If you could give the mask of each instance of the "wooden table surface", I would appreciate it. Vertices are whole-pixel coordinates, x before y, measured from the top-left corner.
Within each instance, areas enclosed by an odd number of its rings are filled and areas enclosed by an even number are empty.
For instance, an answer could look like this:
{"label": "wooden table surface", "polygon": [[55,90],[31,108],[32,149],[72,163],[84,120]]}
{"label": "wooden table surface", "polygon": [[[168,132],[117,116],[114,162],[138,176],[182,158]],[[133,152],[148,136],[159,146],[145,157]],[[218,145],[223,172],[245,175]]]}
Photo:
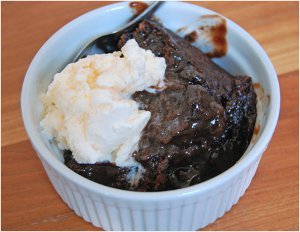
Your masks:
{"label": "wooden table surface", "polygon": [[[74,214],[63,202],[56,193],[48,180],[40,162],[31,146],[23,126],[20,110],[20,95],[22,83],[25,73],[34,55],[42,45],[55,31],[74,18],[92,9],[108,4],[108,2],[46,2],[40,3],[2,2],[2,156],[2,168],[1,172],[2,190],[2,230],[98,230],[93,226]],[[217,11],[236,22],[250,33],[263,47],[270,57],[277,71],[281,90],[281,104],[280,119],[273,138],[261,161],[260,165],[251,185],[238,204],[231,209],[226,215],[204,229],[211,230],[299,230],[298,193],[298,150],[299,146],[298,127],[299,104],[298,99],[299,88],[298,33],[298,2],[195,2],[193,3]]]}

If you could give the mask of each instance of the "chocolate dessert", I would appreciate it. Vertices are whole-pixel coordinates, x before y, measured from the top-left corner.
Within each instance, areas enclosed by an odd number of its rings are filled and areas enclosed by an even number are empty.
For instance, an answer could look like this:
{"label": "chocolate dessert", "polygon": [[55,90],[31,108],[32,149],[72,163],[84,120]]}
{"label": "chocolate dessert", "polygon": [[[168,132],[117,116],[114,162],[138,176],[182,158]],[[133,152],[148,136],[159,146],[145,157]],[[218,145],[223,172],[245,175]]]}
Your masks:
{"label": "chocolate dessert", "polygon": [[165,76],[166,88],[154,94],[144,91],[135,93],[132,98],[139,103],[140,109],[150,111],[151,117],[139,141],[139,149],[131,155],[145,168],[141,178],[133,185],[128,179],[128,174],[137,172],[137,167],[122,168],[110,163],[78,164],[72,156],[70,151],[64,151],[65,164],[71,169],[81,175],[93,181],[109,186],[122,189],[140,191],[161,191],[181,188],[193,185],[209,179],[223,172],[235,164],[243,154],[249,145],[253,132],[256,119],[256,95],[253,88],[251,78],[247,76],[238,76],[234,77],[213,62],[197,48],[156,22],[148,20],[142,22],[135,31],[123,34],[119,42],[120,49],[127,40],[134,38],[142,48],[152,51],[156,56],[165,58],[167,65]]}

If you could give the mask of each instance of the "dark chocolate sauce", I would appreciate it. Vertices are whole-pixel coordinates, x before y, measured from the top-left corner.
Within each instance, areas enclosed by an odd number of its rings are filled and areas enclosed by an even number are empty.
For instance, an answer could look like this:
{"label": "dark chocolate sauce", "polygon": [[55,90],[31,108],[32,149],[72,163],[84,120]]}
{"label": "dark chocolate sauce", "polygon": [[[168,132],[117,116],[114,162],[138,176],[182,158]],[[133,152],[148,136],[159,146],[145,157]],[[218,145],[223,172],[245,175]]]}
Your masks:
{"label": "dark chocolate sauce", "polygon": [[253,133],[254,135],[258,135],[260,130],[260,125],[257,125],[254,129]]}
{"label": "dark chocolate sauce", "polygon": [[[219,20],[219,22],[215,25],[202,25],[200,26],[195,30],[185,35],[184,34],[184,39],[189,42],[194,44],[197,40],[203,36],[207,41],[213,48],[214,49],[210,52],[205,53],[208,57],[213,58],[225,56],[227,52],[227,44],[226,35],[227,33],[226,20],[218,15],[202,15],[199,20],[200,22],[204,22],[210,19],[215,20]],[[183,33],[188,30],[189,26],[185,26],[181,28],[180,28],[175,32],[179,33]],[[201,43],[200,46],[201,48]]]}
{"label": "dark chocolate sauce", "polygon": [[253,86],[253,88],[257,90],[262,88],[260,83],[254,83]]}
{"label": "dark chocolate sauce", "polygon": [[267,104],[270,104],[270,97],[269,93],[266,97],[267,101]]}
{"label": "dark chocolate sauce", "polygon": [[197,32],[195,31],[193,31],[188,34],[184,36],[184,39],[191,43],[194,43],[198,38]]}
{"label": "dark chocolate sauce", "polygon": [[[207,54],[210,58],[217,57],[221,57],[226,55],[227,51],[227,43],[226,36],[227,30],[226,23],[225,19],[222,18],[221,23],[211,27],[210,29],[211,37],[211,41],[214,46],[214,48],[213,52]],[[219,17],[220,19],[220,16],[216,15],[206,15],[206,16],[201,17],[206,19],[209,18],[214,18]]]}
{"label": "dark chocolate sauce", "polygon": [[129,5],[130,8],[134,10],[134,14],[137,15],[141,14],[148,6],[148,4],[143,2],[137,1],[133,1],[135,2],[130,2]]}

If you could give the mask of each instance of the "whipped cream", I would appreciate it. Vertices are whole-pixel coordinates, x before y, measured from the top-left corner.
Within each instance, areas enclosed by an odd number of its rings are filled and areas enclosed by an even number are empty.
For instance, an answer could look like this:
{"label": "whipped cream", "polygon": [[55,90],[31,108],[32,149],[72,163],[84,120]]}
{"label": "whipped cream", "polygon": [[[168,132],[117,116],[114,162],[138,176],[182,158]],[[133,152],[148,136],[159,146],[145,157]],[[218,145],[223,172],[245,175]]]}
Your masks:
{"label": "whipped cream", "polygon": [[151,51],[140,48],[133,38],[123,46],[120,52],[116,52],[109,54],[93,55],[68,65],[63,71],[55,75],[53,82],[49,85],[47,93],[41,98],[45,109],[44,116],[40,124],[43,132],[49,139],[55,139],[60,149],[69,149],[78,163],[113,162],[120,167],[138,165],[132,156],[133,152],[138,149],[138,143],[143,129],[151,117],[150,111],[139,110],[137,102],[131,99],[131,95],[136,92],[145,90],[152,92],[150,86],[163,87],[166,64],[164,58],[155,57]]}

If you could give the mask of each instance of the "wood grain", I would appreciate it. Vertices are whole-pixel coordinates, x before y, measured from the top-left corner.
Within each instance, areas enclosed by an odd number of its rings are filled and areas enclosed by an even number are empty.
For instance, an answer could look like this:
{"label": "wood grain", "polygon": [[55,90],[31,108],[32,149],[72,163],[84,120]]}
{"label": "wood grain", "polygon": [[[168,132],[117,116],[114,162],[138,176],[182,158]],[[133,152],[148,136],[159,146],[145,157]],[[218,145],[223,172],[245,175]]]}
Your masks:
{"label": "wood grain", "polygon": [[[2,230],[99,230],[77,216],[66,206],[56,193],[48,180],[40,162],[34,152],[23,127],[20,111],[20,95],[23,78],[34,55],[45,41],[57,30],[72,19],[88,11],[107,4],[110,2],[2,2],[2,115],[1,119],[2,127],[2,167],[1,171],[2,191],[2,206],[1,210]],[[298,133],[299,123],[299,61],[298,26],[299,11],[298,2],[194,2],[193,3],[216,11],[235,21],[250,33],[264,48],[270,57],[278,73],[281,91],[281,109],[279,122],[273,138],[268,147],[262,159],[256,175],[248,190],[236,206],[222,218],[205,228],[205,230],[299,230],[299,182],[298,163],[299,137]]]}

